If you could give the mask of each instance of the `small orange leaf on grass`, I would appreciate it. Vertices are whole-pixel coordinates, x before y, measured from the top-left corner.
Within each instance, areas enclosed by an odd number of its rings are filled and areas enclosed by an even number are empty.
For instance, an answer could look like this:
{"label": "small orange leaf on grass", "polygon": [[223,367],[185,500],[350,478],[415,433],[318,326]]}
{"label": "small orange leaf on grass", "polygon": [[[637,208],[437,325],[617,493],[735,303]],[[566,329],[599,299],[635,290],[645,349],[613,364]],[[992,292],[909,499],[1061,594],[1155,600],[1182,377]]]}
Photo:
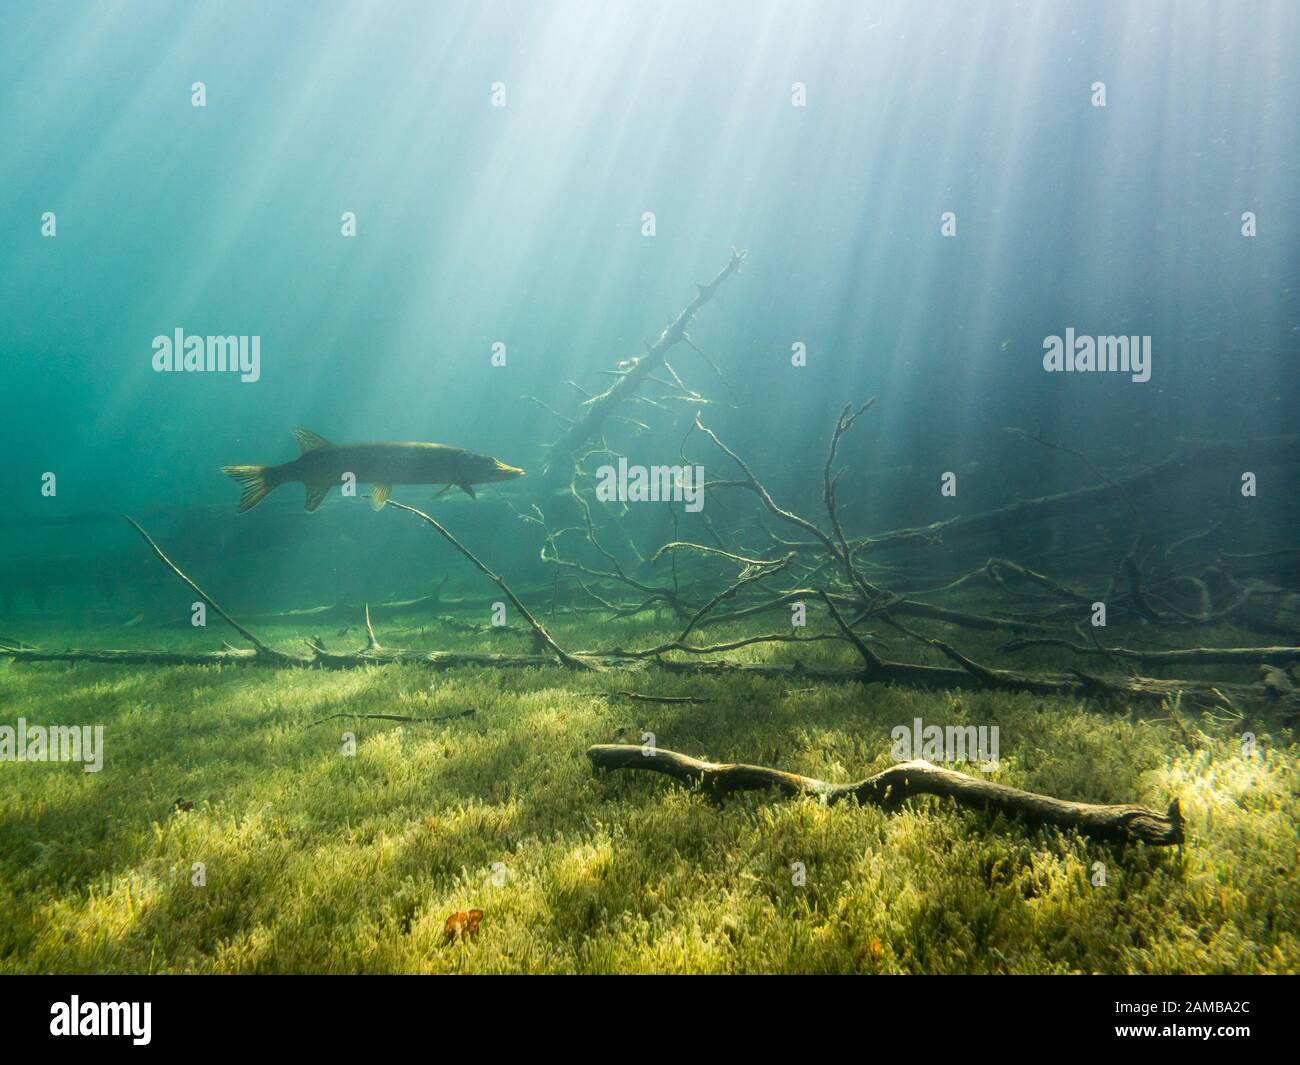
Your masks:
{"label": "small orange leaf on grass", "polygon": [[877,962],[882,958],[885,952],[880,939],[873,938],[867,943],[862,945],[858,950],[857,955],[860,963],[874,967]]}
{"label": "small orange leaf on grass", "polygon": [[472,938],[476,936],[484,912],[480,909],[474,909],[467,911],[458,911],[448,917],[444,926],[445,943],[451,943],[457,939]]}

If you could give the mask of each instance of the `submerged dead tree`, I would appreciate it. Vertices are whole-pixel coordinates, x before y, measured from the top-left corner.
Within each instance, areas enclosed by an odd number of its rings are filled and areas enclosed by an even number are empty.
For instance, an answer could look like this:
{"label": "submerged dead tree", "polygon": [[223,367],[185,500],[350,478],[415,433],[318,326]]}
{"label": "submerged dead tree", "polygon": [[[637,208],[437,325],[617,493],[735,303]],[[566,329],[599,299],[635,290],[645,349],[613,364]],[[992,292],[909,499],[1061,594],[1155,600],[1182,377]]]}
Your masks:
{"label": "submerged dead tree", "polygon": [[[736,251],[727,266],[681,311],[644,355],[618,368],[612,386],[587,398],[551,454],[551,467],[569,478],[562,500],[575,516],[566,524],[553,523],[537,504],[517,515],[541,533],[540,559],[554,570],[550,616],[556,618],[563,599],[613,623],[654,611],[669,618],[668,636],[637,646],[575,649],[541,623],[544,604],[526,605],[504,579],[443,524],[415,507],[388,500],[435,530],[515,606],[535,644],[533,653],[497,654],[402,650],[381,643],[366,607],[341,605],[267,617],[277,621],[345,620],[365,631],[365,647],[333,653],[313,637],[304,656],[276,650],[219,606],[130,518],[154,555],[249,645],[208,651],[46,649],[13,637],[0,640],[0,657],[15,661],[349,669],[393,663],[430,669],[566,667],[578,674],[610,670],[692,676],[750,676],[825,683],[894,684],[930,690],[974,689],[1066,697],[1113,709],[1178,703],[1243,717],[1258,707],[1300,717],[1300,641],[1284,616],[1270,629],[1286,634],[1261,646],[1210,646],[1199,626],[1251,619],[1262,598],[1257,587],[1234,577],[1235,566],[1286,568],[1299,555],[1287,545],[1242,556],[1210,545],[1226,519],[1209,514],[1200,528],[1155,529],[1142,509],[1149,492],[1194,469],[1238,461],[1245,444],[1182,441],[1171,456],[1147,468],[1109,476],[1074,449],[1023,433],[1038,444],[1077,455],[1097,482],[911,528],[868,534],[844,518],[842,464],[852,430],[873,404],[847,405],[834,421],[824,462],[807,477],[821,483],[819,501],[779,499],[745,457],[698,414],[708,398],[689,388],[665,358],[671,347],[691,341],[686,327],[746,256]],[[596,767],[653,770],[719,794],[756,787],[887,806],[913,794],[928,794],[1101,838],[1164,844],[1182,842],[1183,824],[1176,802],[1166,814],[1133,806],[1095,806],[1027,793],[923,763],[906,763],[855,784],[834,785],[763,767],[713,765],[661,750],[648,760],[638,747],[598,747],[587,753]],[[715,448],[734,473],[705,482],[711,507],[689,515],[668,504],[671,530],[650,543],[617,507],[602,507],[583,470],[584,454],[614,454],[606,435],[632,402],[673,428],[683,467],[700,465],[687,452],[691,446]],[[1112,574],[1061,572],[999,546],[972,572],[943,572],[935,548],[957,538],[1008,534],[1031,522],[1087,516],[1089,533],[1119,509],[1114,539],[1088,537],[1111,553]],[[1050,672],[1013,668],[1008,657],[1048,647],[1097,667]],[[1294,463],[1299,452],[1291,441],[1251,441],[1252,462]],[[1107,605],[1111,624],[1128,628],[1104,642],[1083,619],[1098,599]],[[1004,632],[1010,639],[974,655],[956,646],[962,632]],[[450,607],[436,595],[381,605],[395,615]],[[801,647],[843,647],[844,660],[813,664],[791,656]],[[1144,676],[1138,668],[1234,670],[1215,678]],[[765,645],[784,647],[786,661],[748,661],[733,652]],[[1280,608],[1300,597],[1278,584],[1267,597]],[[789,625],[791,607],[803,607],[813,632]],[[906,661],[884,636],[921,650]],[[668,388],[668,397],[642,394],[648,380]],[[783,627],[758,626],[762,618],[785,616]],[[667,702],[675,697],[621,694]]]}
{"label": "submerged dead tree", "polygon": [[547,464],[547,473],[567,473],[566,465],[585,446],[601,439],[606,422],[621,405],[631,400],[651,375],[662,366],[669,351],[683,341],[690,342],[687,328],[701,308],[712,300],[719,285],[738,270],[746,257],[746,252],[734,249],[730,261],[708,284],[696,284],[697,295],[664,329],[654,343],[649,345],[645,353],[629,360],[616,371],[616,380],[605,391],[587,398],[582,404],[582,411],[552,448]]}
{"label": "submerged dead tree", "polygon": [[[438,670],[461,667],[532,668],[561,664],[582,671],[617,669],[703,676],[742,675],[830,682],[891,683],[933,690],[984,688],[1096,699],[1125,704],[1132,702],[1162,703],[1180,697],[1187,705],[1219,708],[1266,703],[1300,713],[1300,676],[1265,664],[1260,681],[1250,684],[1113,675],[1043,673],[995,668],[976,663],[940,640],[921,638],[958,664],[956,668],[889,660],[870,649],[838,611],[831,596],[820,593],[841,634],[794,635],[779,632],[760,634],[717,644],[693,645],[683,642],[695,620],[678,640],[641,650],[617,648],[569,651],[561,647],[497,574],[492,573],[463,544],[427,515],[406,505],[396,504],[435,527],[518,606],[546,654],[495,654],[401,650],[381,647],[369,625],[366,646],[352,653],[332,653],[314,638],[306,641],[311,655],[299,656],[275,650],[227,613],[173,561],[134,520],[127,519],[171,572],[215,610],[252,647],[241,649],[227,645],[220,651],[45,649],[14,638],[0,642],[0,657],[22,662],[91,662],[122,665],[246,665],[258,667],[350,669],[384,664],[409,665]],[[760,643],[811,643],[839,639],[853,647],[863,661],[860,667],[741,662],[706,657]],[[1300,663],[1300,648],[1231,649],[1234,662],[1254,650],[1262,664],[1286,659],[1289,650]],[[686,653],[687,660],[666,657],[670,652]]]}

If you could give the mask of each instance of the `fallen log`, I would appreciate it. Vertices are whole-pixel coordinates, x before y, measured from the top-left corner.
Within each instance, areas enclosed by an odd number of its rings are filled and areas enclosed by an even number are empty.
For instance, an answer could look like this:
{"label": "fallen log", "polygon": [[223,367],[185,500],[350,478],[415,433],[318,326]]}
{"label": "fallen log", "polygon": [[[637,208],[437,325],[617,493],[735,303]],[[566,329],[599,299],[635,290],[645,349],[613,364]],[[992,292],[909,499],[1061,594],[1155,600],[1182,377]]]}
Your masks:
{"label": "fallen log", "polygon": [[[1056,631],[1043,624],[1012,618],[975,614],[946,608],[910,599],[902,599],[890,605],[890,612],[897,615],[918,617],[939,621],[956,626],[986,631],[1004,629],[1012,632],[1049,633]],[[773,611],[799,601],[819,597],[819,590],[810,588],[798,588],[767,601],[725,613],[715,613],[701,621],[699,627],[707,627],[741,620],[763,613]],[[841,606],[850,609],[859,601],[853,597],[832,593],[832,598]],[[867,620],[865,616],[854,619],[854,626],[861,620]]]}
{"label": "fallen log", "polygon": [[[1258,702],[1276,704],[1290,717],[1300,710],[1295,692],[1264,681],[1251,685],[1133,676],[1094,676],[1076,670],[1068,674],[1028,673],[982,666],[966,658],[941,640],[919,637],[961,665],[957,669],[885,660],[867,646],[840,613],[830,593],[818,592],[841,630],[842,637],[815,636],[794,638],[798,642],[835,638],[850,642],[862,660],[861,668],[807,667],[802,664],[762,664],[722,661],[679,661],[663,657],[663,648],[633,653],[617,649],[586,652],[565,652],[502,580],[436,520],[413,508],[389,499],[387,505],[411,512],[433,527],[503,591],[530,624],[540,644],[551,653],[543,655],[474,654],[389,650],[379,647],[371,628],[367,647],[351,654],[330,654],[317,640],[309,641],[311,657],[294,656],[272,649],[217,605],[213,599],[167,557],[140,525],[127,519],[163,563],[253,647],[207,652],[149,650],[44,650],[12,638],[0,645],[0,657],[25,662],[91,662],[122,665],[251,665],[276,668],[308,667],[345,669],[387,664],[406,664],[441,670],[460,666],[497,668],[538,667],[559,663],[576,670],[653,668],[694,675],[747,674],[761,676],[902,684],[929,689],[980,688],[1120,701],[1161,701],[1181,697],[1191,705],[1211,707]],[[764,635],[710,648],[674,647],[695,655],[777,638]]]}
{"label": "fallen log", "polygon": [[1022,499],[991,510],[955,517],[923,526],[882,532],[859,541],[859,550],[873,551],[916,543],[951,542],[956,536],[1005,530],[1025,523],[1097,508],[1111,502],[1126,503],[1128,499],[1167,486],[1172,476],[1183,470],[1202,473],[1208,465],[1230,461],[1245,462],[1244,450],[1248,455],[1250,466],[1293,463],[1300,452],[1300,442],[1294,437],[1277,437],[1256,441],[1247,450],[1237,441],[1181,440],[1168,458],[1131,476],[1073,490],[1030,499]]}
{"label": "fallen log", "polygon": [[911,797],[927,794],[951,798],[960,805],[999,813],[1034,824],[1054,826],[1099,840],[1167,846],[1185,842],[1185,823],[1176,797],[1165,813],[1137,805],[1100,805],[1076,802],[1029,792],[943,768],[922,760],[900,763],[860,782],[838,785],[776,769],[746,764],[714,764],[660,748],[645,748],[636,745],[604,744],[590,747],[586,752],[594,770],[641,770],[661,773],[719,799],[732,792],[775,788],[788,797],[812,796],[828,804],[854,798],[860,804],[892,809]]}
{"label": "fallen log", "polygon": [[[1251,684],[1075,673],[1034,673],[987,668],[993,682],[966,669],[882,660],[870,673],[860,667],[793,663],[749,663],[720,660],[678,660],[661,657],[641,658],[616,651],[569,652],[586,668],[632,671],[656,671],[685,676],[742,676],[819,681],[829,683],[895,684],[927,690],[988,689],[1029,692],[1037,695],[1109,700],[1120,707],[1131,702],[1157,704],[1180,697],[1187,706],[1211,708],[1260,704],[1283,706],[1276,689],[1263,682]],[[267,668],[316,668],[342,670],[384,665],[408,665],[439,671],[457,668],[543,668],[558,664],[551,654],[503,654],[396,650],[331,653],[313,644],[311,657],[278,654],[271,658],[251,649],[229,649],[207,652],[104,649],[54,649],[0,647],[0,658],[29,663],[82,662],[129,666],[251,666]],[[1283,709],[1289,714],[1300,711],[1288,698]]]}
{"label": "fallen log", "polygon": [[1138,661],[1146,665],[1167,664],[1201,665],[1222,664],[1251,665],[1285,665],[1300,660],[1300,647],[1285,646],[1235,648],[1200,647],[1152,651],[1133,650],[1121,647],[1090,646],[1062,638],[1014,639],[998,648],[1000,653],[1008,653],[1034,647],[1050,647],[1067,649],[1076,654],[1111,657]]}

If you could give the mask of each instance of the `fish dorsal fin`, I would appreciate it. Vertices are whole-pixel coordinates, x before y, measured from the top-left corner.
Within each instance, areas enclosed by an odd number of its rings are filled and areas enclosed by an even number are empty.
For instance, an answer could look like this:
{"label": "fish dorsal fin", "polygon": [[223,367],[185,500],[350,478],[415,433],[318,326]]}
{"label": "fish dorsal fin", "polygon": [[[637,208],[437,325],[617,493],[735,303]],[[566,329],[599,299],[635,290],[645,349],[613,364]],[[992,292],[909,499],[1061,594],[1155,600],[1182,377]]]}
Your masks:
{"label": "fish dorsal fin", "polygon": [[377,511],[382,509],[388,499],[392,489],[392,486],[388,484],[375,484],[372,489],[370,494],[373,509]]}
{"label": "fish dorsal fin", "polygon": [[306,496],[305,511],[312,512],[319,507],[327,495],[330,489],[330,485],[315,487],[308,485],[306,488]]}
{"label": "fish dorsal fin", "polygon": [[308,430],[300,428],[295,430],[293,435],[300,449],[300,454],[332,446],[328,440]]}
{"label": "fish dorsal fin", "polygon": [[458,487],[471,498],[475,500],[476,494],[468,481],[456,482],[456,487]]}

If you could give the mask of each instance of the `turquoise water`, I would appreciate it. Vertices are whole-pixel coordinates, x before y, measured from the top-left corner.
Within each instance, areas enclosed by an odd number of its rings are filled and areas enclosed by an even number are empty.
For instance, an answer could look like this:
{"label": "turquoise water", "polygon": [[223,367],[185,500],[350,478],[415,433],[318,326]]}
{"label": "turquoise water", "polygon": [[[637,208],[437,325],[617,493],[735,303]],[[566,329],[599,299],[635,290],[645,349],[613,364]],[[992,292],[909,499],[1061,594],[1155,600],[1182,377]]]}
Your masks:
{"label": "turquoise water", "polygon": [[[317,513],[304,513],[301,487],[284,487],[246,516],[221,465],[291,461],[299,426],[339,443],[428,440],[487,454],[528,471],[522,480],[434,498],[437,487],[395,487],[393,498],[433,510],[496,566],[530,587],[549,580],[538,527],[517,518],[538,505],[552,526],[577,521],[564,485],[541,469],[587,393],[601,392],[740,247],[749,256],[701,313],[668,362],[708,404],[702,416],[786,504],[820,518],[822,462],[841,406],[878,397],[842,450],[844,515],[857,534],[935,520],[1098,481],[1076,458],[1004,432],[1018,426],[1083,452],[1108,477],[1161,461],[1184,436],[1240,443],[1240,457],[1169,479],[1150,519],[1172,515],[1164,543],[1221,520],[1219,549],[1259,553],[1295,544],[1294,476],[1255,445],[1294,432],[1300,308],[1296,292],[1300,8],[1291,3],[817,3],[25,4],[4,2],[0,54],[0,426],[5,511],[0,521],[6,612],[175,611],[188,592],[165,584],[118,512],[129,512],[242,606],[307,606],[340,598],[420,594],[447,574],[468,585],[478,578],[406,517],[333,492]],[[651,503],[596,514],[630,568],[674,533],[706,540],[708,518],[732,547],[756,549],[749,501],[710,491],[700,518]],[[675,464],[697,404],[680,396],[619,409],[605,440],[633,464]],[[1044,338],[1077,335],[1150,337],[1150,375],[1045,372]],[[156,372],[154,338],[184,334],[257,337],[257,374]],[[1050,559],[1060,530],[1016,529],[971,551]],[[735,476],[735,467],[698,435],[687,446],[710,478]],[[1122,555],[1130,529],[1097,513],[1073,529],[1076,546],[1103,524]],[[970,568],[946,547],[925,567],[937,577]],[[1241,472],[1258,473],[1258,494],[1241,497]],[[957,473],[957,496],[940,494],[943,473]]]}

